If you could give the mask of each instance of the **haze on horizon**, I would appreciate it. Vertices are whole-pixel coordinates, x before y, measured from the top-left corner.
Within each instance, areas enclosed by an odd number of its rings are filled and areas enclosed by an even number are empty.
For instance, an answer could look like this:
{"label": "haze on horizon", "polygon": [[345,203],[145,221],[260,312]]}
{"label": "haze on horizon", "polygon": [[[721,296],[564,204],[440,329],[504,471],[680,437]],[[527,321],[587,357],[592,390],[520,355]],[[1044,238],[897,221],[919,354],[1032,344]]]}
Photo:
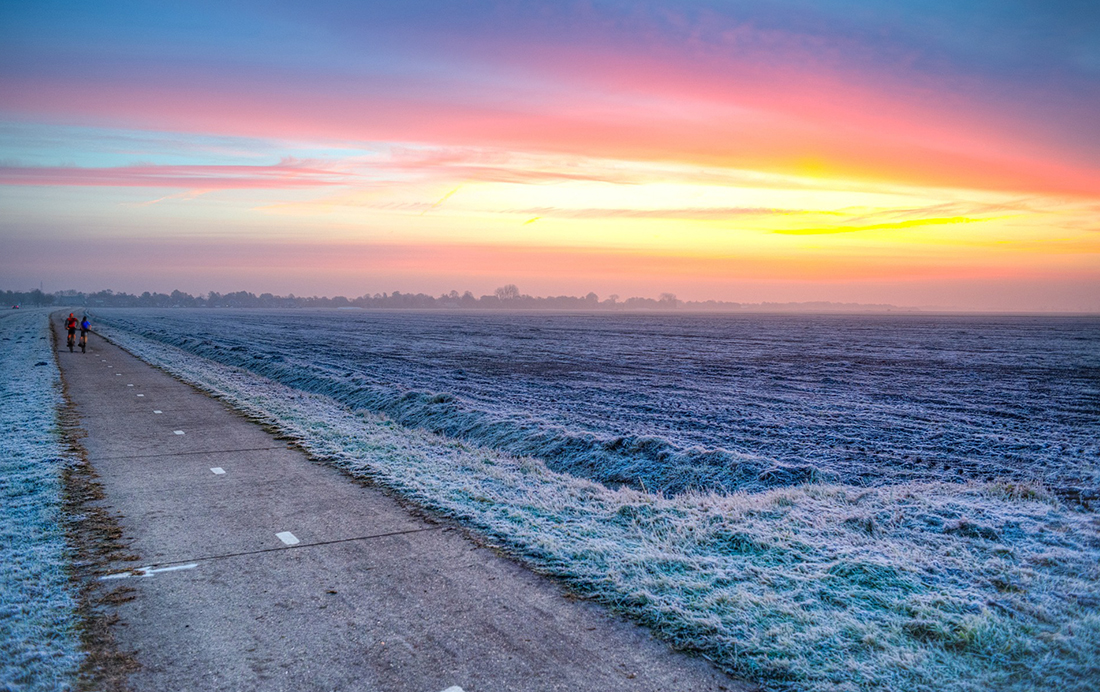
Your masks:
{"label": "haze on horizon", "polygon": [[484,294],[511,282],[533,295],[676,295],[683,300],[856,302],[978,310],[1100,312],[1100,6],[1089,2],[870,2],[851,0],[497,2],[317,2],[5,3],[0,19],[0,289],[228,292],[353,296],[386,291]]}

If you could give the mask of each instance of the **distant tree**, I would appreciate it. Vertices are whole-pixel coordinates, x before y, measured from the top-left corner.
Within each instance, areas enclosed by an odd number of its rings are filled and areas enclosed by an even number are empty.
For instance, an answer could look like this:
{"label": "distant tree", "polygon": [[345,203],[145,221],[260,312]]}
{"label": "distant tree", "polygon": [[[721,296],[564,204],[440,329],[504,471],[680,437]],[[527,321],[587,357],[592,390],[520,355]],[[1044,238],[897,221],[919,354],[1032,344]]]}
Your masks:
{"label": "distant tree", "polygon": [[196,304],[196,298],[187,293],[180,291],[177,289],[172,291],[169,297],[169,303],[171,306],[190,307],[194,307]]}
{"label": "distant tree", "polygon": [[46,295],[39,289],[33,289],[28,296],[29,302],[37,306],[48,305],[53,304],[55,297],[52,295]]}
{"label": "distant tree", "polygon": [[660,294],[658,302],[662,308],[675,308],[679,303],[675,294],[666,292]]}
{"label": "distant tree", "polygon": [[661,307],[659,303],[651,298],[636,297],[632,297],[625,300],[623,304],[627,309],[651,309]]}
{"label": "distant tree", "polygon": [[495,293],[496,297],[502,301],[509,300],[514,300],[519,298],[521,294],[518,288],[515,284],[508,284],[496,289]]}

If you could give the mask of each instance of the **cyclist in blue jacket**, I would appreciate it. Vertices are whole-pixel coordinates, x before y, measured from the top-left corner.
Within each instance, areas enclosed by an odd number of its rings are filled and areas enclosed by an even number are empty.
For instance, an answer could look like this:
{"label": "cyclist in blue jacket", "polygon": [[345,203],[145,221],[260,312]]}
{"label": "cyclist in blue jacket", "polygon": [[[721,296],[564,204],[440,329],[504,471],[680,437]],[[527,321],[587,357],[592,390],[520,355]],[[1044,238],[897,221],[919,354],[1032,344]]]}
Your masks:
{"label": "cyclist in blue jacket", "polygon": [[87,335],[90,330],[90,322],[86,313],[82,318],[80,325],[81,334],[80,339],[80,345],[82,353],[86,353],[87,339]]}

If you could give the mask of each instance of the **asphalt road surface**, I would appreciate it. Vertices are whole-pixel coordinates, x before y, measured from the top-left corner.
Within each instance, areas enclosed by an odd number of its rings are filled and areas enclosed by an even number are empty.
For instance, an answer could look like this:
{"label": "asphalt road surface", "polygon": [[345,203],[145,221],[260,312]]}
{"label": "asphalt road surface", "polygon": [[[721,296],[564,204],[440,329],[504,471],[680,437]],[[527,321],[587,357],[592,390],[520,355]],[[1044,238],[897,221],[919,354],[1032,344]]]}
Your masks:
{"label": "asphalt road surface", "polygon": [[676,652],[641,629],[589,602],[572,599],[557,585],[478,545],[447,524],[415,516],[390,497],[309,458],[215,400],[92,335],[87,354],[67,352],[60,330],[58,362],[86,436],[82,442],[103,486],[108,508],[119,517],[125,540],[140,561],[119,564],[110,576],[135,589],[133,600],[116,605],[119,622],[112,628],[121,648],[134,651],[141,668],[129,678],[135,690],[371,690],[400,692],[577,691],[689,691],[750,689],[700,659]]}

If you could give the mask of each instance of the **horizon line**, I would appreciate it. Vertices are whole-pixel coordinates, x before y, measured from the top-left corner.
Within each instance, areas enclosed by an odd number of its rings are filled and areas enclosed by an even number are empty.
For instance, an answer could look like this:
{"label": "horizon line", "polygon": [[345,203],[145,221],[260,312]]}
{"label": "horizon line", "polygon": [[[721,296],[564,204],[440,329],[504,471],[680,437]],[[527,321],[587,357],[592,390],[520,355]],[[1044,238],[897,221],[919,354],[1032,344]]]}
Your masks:
{"label": "horizon line", "polygon": [[[936,305],[920,306],[822,300],[818,301],[769,301],[747,302],[715,299],[681,300],[671,293],[662,293],[659,298],[636,296],[620,299],[614,293],[602,301],[593,291],[585,296],[558,295],[536,296],[521,294],[502,297],[500,292],[515,285],[505,285],[491,294],[476,296],[469,290],[456,297],[457,291],[438,295],[397,291],[366,293],[356,297],[260,293],[243,290],[223,293],[212,291],[195,295],[175,289],[170,293],[146,291],[139,294],[107,289],[92,292],[69,289],[47,292],[40,288],[23,291],[0,288],[0,294],[22,297],[11,308],[19,307],[36,293],[53,299],[48,305],[64,305],[65,298],[80,298],[84,308],[136,308],[299,309],[351,309],[368,310],[467,311],[478,312],[500,310],[519,312],[526,310],[538,312],[601,312],[611,310],[622,312],[760,313],[779,312],[784,314],[900,313],[1024,316],[1100,316],[1100,311],[1036,310],[1000,310],[957,308]],[[89,305],[84,302],[97,296],[116,298],[122,301],[152,299],[162,303],[178,292],[177,304],[137,305]],[[355,305],[354,302],[379,301],[390,302],[405,298],[431,301],[432,305]],[[253,301],[303,302],[308,304],[256,305],[209,304],[213,301],[242,300]],[[545,305],[555,301],[575,302],[581,305]],[[456,300],[465,301],[465,305],[452,303]],[[192,304],[180,305],[181,300]]]}

